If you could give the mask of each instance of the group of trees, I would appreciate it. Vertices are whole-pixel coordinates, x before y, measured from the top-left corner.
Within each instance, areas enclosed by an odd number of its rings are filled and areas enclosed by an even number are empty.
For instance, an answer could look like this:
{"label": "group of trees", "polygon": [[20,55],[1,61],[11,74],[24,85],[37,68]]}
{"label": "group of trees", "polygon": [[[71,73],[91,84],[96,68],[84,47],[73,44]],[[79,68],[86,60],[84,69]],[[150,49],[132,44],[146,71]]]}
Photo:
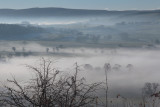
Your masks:
{"label": "group of trees", "polygon": [[[64,47],[62,46],[64,45],[58,45],[60,46],[53,47],[52,50],[53,52],[57,52]],[[15,52],[16,52],[16,47],[12,47],[12,51]],[[47,54],[50,50],[50,48],[47,47],[46,50]],[[22,52],[25,52],[26,50],[23,46],[22,48]]]}
{"label": "group of trees", "polygon": [[[127,64],[123,70],[121,69],[123,68],[122,65],[118,64],[113,64],[115,65],[112,65],[110,70],[109,71],[109,72],[113,72],[126,71],[133,71],[134,67],[132,64]],[[84,67],[84,69],[91,71],[95,71],[93,70],[97,71],[101,71],[104,69],[101,67],[95,67],[95,69],[92,65],[88,64],[85,64]]]}

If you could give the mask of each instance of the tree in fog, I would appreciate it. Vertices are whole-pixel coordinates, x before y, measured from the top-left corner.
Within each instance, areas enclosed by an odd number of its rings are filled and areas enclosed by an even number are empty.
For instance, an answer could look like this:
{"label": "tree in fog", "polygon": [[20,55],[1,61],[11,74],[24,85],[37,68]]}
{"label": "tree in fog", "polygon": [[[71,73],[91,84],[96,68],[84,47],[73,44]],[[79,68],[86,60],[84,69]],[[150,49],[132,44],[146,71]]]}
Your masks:
{"label": "tree in fog", "polygon": [[97,36],[93,35],[91,39],[93,41],[91,42],[97,43],[98,43],[98,42],[100,38],[100,36]]}
{"label": "tree in fog", "polygon": [[12,49],[15,53],[16,50],[16,47],[12,47]]}
{"label": "tree in fog", "polygon": [[79,67],[76,62],[75,67],[75,73],[72,75],[68,76],[64,76],[60,75],[62,73],[58,70],[57,70],[52,66],[53,62],[49,60],[46,60],[42,58],[42,61],[39,67],[36,67],[28,65],[26,66],[33,71],[35,75],[34,78],[29,81],[26,85],[21,85],[14,77],[13,80],[8,80],[9,83],[13,85],[9,86],[4,86],[4,91],[1,91],[0,99],[1,103],[5,106],[20,107],[68,107],[80,107],[89,106],[90,104],[94,104],[97,97],[95,92],[99,87],[102,84],[100,83],[86,84],[86,82],[84,78],[79,78],[78,75]]}
{"label": "tree in fog", "polygon": [[106,79],[106,107],[108,107],[108,72],[112,71],[111,70],[111,67],[110,63],[105,63],[104,67]]}
{"label": "tree in fog", "polygon": [[159,84],[157,83],[145,83],[144,88],[143,86],[142,92],[144,96],[148,97],[157,92],[158,90]]}
{"label": "tree in fog", "polygon": [[49,52],[49,48],[46,48],[46,52],[48,53]]}
{"label": "tree in fog", "polygon": [[59,47],[56,47],[56,51],[59,52]]}
{"label": "tree in fog", "polygon": [[121,71],[121,65],[117,64],[115,64],[112,69],[115,71]]}
{"label": "tree in fog", "polygon": [[133,66],[132,64],[128,64],[126,67],[128,71],[132,71],[134,67]]}
{"label": "tree in fog", "polygon": [[154,94],[158,92],[159,84],[157,83],[145,83],[144,87],[142,89],[142,102],[144,103],[142,103],[144,107],[145,107],[146,103],[151,103],[152,106],[155,107],[156,103],[156,99],[158,99],[156,97],[152,97]]}
{"label": "tree in fog", "polygon": [[22,51],[23,52],[25,52],[25,48],[23,46]]}
{"label": "tree in fog", "polygon": [[80,49],[82,53],[86,52],[84,51],[86,50],[82,48]]}
{"label": "tree in fog", "polygon": [[89,70],[93,70],[93,66],[89,64],[85,64],[84,67],[84,69]]}
{"label": "tree in fog", "polygon": [[72,49],[72,52],[75,53],[75,49]]}
{"label": "tree in fog", "polygon": [[53,49],[53,53],[55,53],[55,48],[53,46],[52,51]]}
{"label": "tree in fog", "polygon": [[104,52],[103,48],[101,51],[101,54],[105,53]]}
{"label": "tree in fog", "polygon": [[158,39],[156,39],[155,42],[155,44],[160,44],[160,40]]}

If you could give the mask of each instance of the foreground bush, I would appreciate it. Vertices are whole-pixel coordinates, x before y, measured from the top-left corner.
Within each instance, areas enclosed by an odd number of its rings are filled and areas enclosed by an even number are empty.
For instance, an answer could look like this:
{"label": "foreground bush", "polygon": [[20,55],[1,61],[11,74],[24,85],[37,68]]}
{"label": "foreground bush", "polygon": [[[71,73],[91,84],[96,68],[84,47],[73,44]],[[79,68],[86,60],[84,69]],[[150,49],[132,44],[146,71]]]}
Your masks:
{"label": "foreground bush", "polygon": [[52,66],[53,62],[50,60],[46,60],[42,57],[41,63],[39,67],[36,67],[28,65],[26,66],[29,68],[34,72],[35,76],[34,77],[36,78],[31,79],[25,86],[18,83],[18,82],[14,77],[13,80],[8,80],[8,82],[14,85],[14,87],[6,86],[4,87],[4,91],[1,92],[0,100],[3,105],[3,106],[22,107],[78,107],[87,106],[93,104],[94,104],[96,97],[95,92],[99,87],[101,83],[85,84],[85,80],[86,79],[82,78],[79,79],[78,75],[79,67],[76,63],[75,66],[75,72],[73,75],[67,76],[61,76],[59,70],[57,70]]}

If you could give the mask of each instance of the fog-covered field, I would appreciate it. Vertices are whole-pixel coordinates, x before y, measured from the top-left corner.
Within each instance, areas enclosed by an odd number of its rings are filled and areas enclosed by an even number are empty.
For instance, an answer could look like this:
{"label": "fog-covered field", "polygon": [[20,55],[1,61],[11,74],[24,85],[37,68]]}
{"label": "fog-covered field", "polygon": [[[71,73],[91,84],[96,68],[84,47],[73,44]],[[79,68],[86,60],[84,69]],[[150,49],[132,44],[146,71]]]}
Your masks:
{"label": "fog-covered field", "polygon": [[[5,57],[7,60],[0,62],[0,66],[1,70],[0,79],[3,85],[5,84],[7,79],[14,77],[21,83],[25,82],[32,78],[33,78],[33,74],[30,70],[25,67],[25,64],[36,66],[38,66],[41,58],[43,57],[47,59],[50,59],[54,61],[54,68],[58,69],[64,72],[64,74],[69,74],[74,72],[74,64],[77,62],[80,67],[79,76],[81,77],[85,77],[88,82],[105,82],[105,78],[104,65],[106,63],[111,63],[112,70],[108,73],[109,95],[110,97],[115,98],[118,93],[128,98],[140,98],[143,86],[147,82],[155,83],[159,83],[160,79],[159,77],[160,61],[159,62],[160,55],[160,51],[158,47],[156,49],[134,48],[114,48],[116,49],[110,48],[63,48],[58,51],[53,53],[52,51],[46,52],[46,47],[38,44],[30,44],[26,45],[26,49],[32,49],[31,51],[43,52],[46,54],[34,56],[30,55],[26,57],[22,56],[13,56],[10,58]],[[1,50],[7,50],[13,53],[11,47],[5,48],[1,47]],[[19,47],[17,47],[17,51],[21,49],[19,45]],[[59,55],[55,54],[58,53]]]}
{"label": "fog-covered field", "polygon": [[[101,82],[105,83],[106,78],[104,65],[110,63],[111,69],[107,72],[108,80],[108,85],[109,89],[108,94],[109,100],[117,99],[117,95],[121,95],[121,99],[120,103],[127,102],[128,100],[133,103],[132,99],[139,104],[142,99],[142,89],[145,85],[147,83],[159,83],[160,79],[159,77],[160,73],[160,31],[159,33],[160,25],[160,10],[127,10],[123,11],[101,10],[70,9],[63,8],[31,8],[27,9],[0,9],[0,82],[0,86],[8,84],[7,79],[12,79],[14,78],[23,85],[35,76],[31,69],[26,68],[26,65],[31,65],[36,67],[40,67],[40,61],[42,58],[54,61],[53,68],[62,71],[60,75],[70,75],[75,73],[75,63],[77,63],[80,69],[78,73],[79,77],[83,77],[86,79],[86,83]],[[159,84],[157,90],[153,92],[153,84],[151,84],[145,94],[149,96],[145,97],[151,102],[155,103],[157,101],[150,99],[150,93],[152,93],[159,92]],[[105,88],[98,90],[97,96],[104,102],[105,98]],[[131,107],[140,107],[137,104]],[[110,107],[114,107],[117,105],[113,105]],[[117,101],[112,104],[117,104]],[[128,107],[132,106],[125,106]]]}

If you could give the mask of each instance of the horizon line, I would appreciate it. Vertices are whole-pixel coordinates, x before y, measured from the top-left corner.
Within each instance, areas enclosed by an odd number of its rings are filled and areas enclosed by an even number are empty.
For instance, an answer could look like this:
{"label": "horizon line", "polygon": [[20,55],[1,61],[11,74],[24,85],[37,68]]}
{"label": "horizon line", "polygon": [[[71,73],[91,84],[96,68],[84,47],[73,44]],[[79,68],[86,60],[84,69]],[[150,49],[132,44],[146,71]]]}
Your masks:
{"label": "horizon line", "polygon": [[106,8],[102,9],[94,9],[80,8],[74,8],[60,7],[30,7],[26,8],[0,8],[0,10],[6,9],[13,10],[22,10],[29,9],[42,8],[54,8],[67,9],[81,10],[98,10],[105,11],[103,10],[110,11],[149,11],[160,10],[160,8],[154,9],[121,9],[123,10],[110,9]]}

